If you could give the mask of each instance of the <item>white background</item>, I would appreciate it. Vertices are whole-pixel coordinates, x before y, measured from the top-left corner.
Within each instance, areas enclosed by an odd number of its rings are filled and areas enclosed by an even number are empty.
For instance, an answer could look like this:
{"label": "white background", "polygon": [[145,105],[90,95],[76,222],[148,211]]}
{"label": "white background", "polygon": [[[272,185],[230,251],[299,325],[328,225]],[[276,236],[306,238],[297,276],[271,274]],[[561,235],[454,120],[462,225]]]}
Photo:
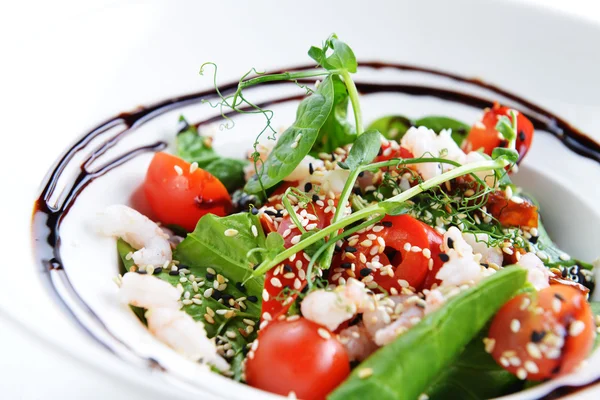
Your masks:
{"label": "white background", "polygon": [[[0,234],[0,247],[5,257],[10,254],[10,236],[12,228],[25,225],[21,213],[16,210],[5,210],[4,200],[13,193],[33,193],[36,189],[31,182],[40,182],[44,170],[37,168],[34,173],[23,164],[20,155],[25,149],[12,146],[10,142],[4,142],[17,133],[27,136],[27,132],[43,130],[44,109],[31,110],[27,106],[38,91],[60,90],[61,84],[54,76],[46,74],[53,69],[46,66],[54,63],[53,55],[40,48],[39,44],[54,37],[60,41],[65,28],[81,22],[79,17],[102,11],[105,7],[119,2],[112,0],[87,1],[55,0],[51,1],[4,1],[0,7],[0,111],[2,122],[0,129],[1,180],[0,201],[3,211],[4,230]],[[61,353],[56,352],[15,323],[0,309],[0,399],[130,399],[152,399],[152,394],[129,391],[126,387]],[[525,2],[544,6],[600,23],[600,2],[593,0],[520,0]],[[63,146],[57,149],[48,149],[48,158],[39,162],[49,166]],[[69,78],[75,80],[89,79],[83,70]],[[24,174],[30,178],[31,173],[37,174],[36,179],[23,179]],[[33,114],[41,118],[37,122],[28,117]],[[25,136],[19,136],[20,144],[26,143]],[[5,276],[1,279],[15,279]],[[81,51],[74,47],[73,52]]]}

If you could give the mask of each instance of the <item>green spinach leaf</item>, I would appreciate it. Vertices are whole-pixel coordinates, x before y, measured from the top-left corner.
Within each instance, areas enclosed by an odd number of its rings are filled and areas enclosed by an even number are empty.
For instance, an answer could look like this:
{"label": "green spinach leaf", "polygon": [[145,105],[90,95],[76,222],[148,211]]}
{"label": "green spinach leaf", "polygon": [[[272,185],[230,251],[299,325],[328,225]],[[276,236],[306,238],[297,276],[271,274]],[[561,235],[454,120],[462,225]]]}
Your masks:
{"label": "green spinach leaf", "polygon": [[249,193],[258,193],[275,185],[288,176],[311,150],[320,130],[332,109],[334,97],[333,85],[331,77],[326,77],[315,92],[306,98],[299,104],[296,115],[296,120],[280,137],[258,174],[252,177],[245,186],[245,191]]}
{"label": "green spinach leaf", "polygon": [[391,116],[386,116],[378,119],[371,123],[367,129],[368,130],[376,130],[380,132],[386,138],[390,140],[395,140],[399,142],[400,140],[412,125],[412,121],[406,117],[398,115],[393,115]]}
{"label": "green spinach leaf", "polygon": [[[329,396],[330,400],[376,398],[381,400],[392,399],[408,399],[413,400],[419,397],[452,362],[494,314],[526,281],[526,271],[517,267],[509,267],[499,271],[476,286],[463,292],[449,301],[444,307],[426,316],[421,322],[399,337],[395,341],[380,349],[357,367],[346,381]],[[360,377],[361,371],[370,369],[373,373],[365,378]]]}
{"label": "green spinach leaf", "polygon": [[334,98],[332,110],[320,130],[316,141],[310,153],[311,155],[316,156],[322,152],[329,153],[333,152],[336,148],[341,147],[353,142],[357,138],[354,126],[347,120],[348,112],[349,97],[347,88],[338,75],[333,75],[332,78],[334,93]]}
{"label": "green spinach leaf", "polygon": [[487,326],[471,341],[457,359],[437,377],[435,381],[425,392],[431,400],[448,399],[480,400],[497,397],[511,393],[520,389],[522,385],[521,381],[496,363],[490,354],[486,353],[482,339],[487,336]]}
{"label": "green spinach leaf", "polygon": [[354,52],[347,44],[342,41],[334,34],[327,39],[322,49],[315,46],[312,46],[309,50],[308,55],[316,61],[320,65],[329,70],[345,70],[351,73],[356,73],[358,65]]}
{"label": "green spinach leaf", "polygon": [[370,163],[377,155],[381,147],[381,135],[379,131],[373,130],[369,130],[358,136],[351,149],[344,163],[340,163],[340,166],[347,169],[354,170],[363,165]]}
{"label": "green spinach leaf", "polygon": [[195,126],[188,124],[182,115],[179,122],[185,123],[186,128],[178,133],[176,143],[177,155],[183,159],[191,163],[196,162],[200,168],[210,173],[222,182],[230,193],[243,186],[245,181],[244,174],[244,168],[247,162],[243,160],[228,158],[219,156],[212,147],[210,141],[205,137],[200,136]]}

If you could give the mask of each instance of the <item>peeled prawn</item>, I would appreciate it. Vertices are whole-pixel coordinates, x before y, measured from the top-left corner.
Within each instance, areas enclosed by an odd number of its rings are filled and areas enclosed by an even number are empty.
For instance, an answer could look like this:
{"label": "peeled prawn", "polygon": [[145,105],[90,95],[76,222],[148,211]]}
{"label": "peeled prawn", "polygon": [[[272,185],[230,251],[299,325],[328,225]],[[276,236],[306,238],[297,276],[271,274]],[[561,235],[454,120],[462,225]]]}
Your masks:
{"label": "peeled prawn", "polygon": [[159,308],[168,308],[177,310],[181,308],[181,303],[179,302],[181,295],[180,291],[169,283],[151,275],[143,275],[133,272],[129,272],[122,277],[119,294],[120,298],[122,302],[146,309]]}
{"label": "peeled prawn", "polygon": [[156,223],[132,208],[122,205],[111,205],[98,215],[98,229],[100,233],[107,236],[120,237],[132,246],[138,250],[132,254],[132,258],[136,265],[161,265],[172,260],[172,251],[168,236]]}
{"label": "peeled prawn", "polygon": [[216,346],[213,340],[208,339],[204,326],[202,322],[196,321],[188,314],[180,310],[169,308],[154,308],[149,310],[145,314],[150,332],[161,341],[185,357],[193,361],[201,361],[213,365],[222,371],[229,369],[229,364],[217,354]]}

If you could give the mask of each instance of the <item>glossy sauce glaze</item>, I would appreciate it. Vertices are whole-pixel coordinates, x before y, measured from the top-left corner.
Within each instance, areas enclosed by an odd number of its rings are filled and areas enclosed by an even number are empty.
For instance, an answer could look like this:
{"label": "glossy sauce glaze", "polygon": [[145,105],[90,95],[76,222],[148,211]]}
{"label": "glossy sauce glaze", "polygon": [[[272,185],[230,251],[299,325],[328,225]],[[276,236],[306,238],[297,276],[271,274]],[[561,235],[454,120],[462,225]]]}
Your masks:
{"label": "glossy sauce glaze", "polygon": [[[68,278],[62,269],[62,262],[60,252],[60,226],[63,219],[83,189],[90,183],[115,168],[142,153],[159,151],[165,148],[167,143],[159,142],[134,149],[112,160],[94,171],[90,171],[91,164],[126,135],[155,117],[167,112],[187,105],[200,103],[202,99],[216,98],[214,89],[169,99],[151,106],[138,108],[134,111],[120,114],[106,121],[84,135],[69,149],[60,158],[44,180],[41,192],[34,205],[32,227],[35,256],[43,270],[49,287],[62,303],[66,304],[59,293],[51,273],[61,273],[61,284],[71,287]],[[532,122],[537,130],[546,131],[558,138],[563,144],[576,153],[600,163],[600,145],[561,118],[530,102],[525,99],[477,79],[472,79],[436,70],[405,65],[376,62],[365,62],[359,64],[362,68],[380,69],[387,68],[426,74],[456,81],[489,91],[495,98],[483,98],[460,91],[430,86],[407,84],[388,84],[356,82],[356,86],[362,94],[391,93],[433,97],[479,109],[492,106],[497,97],[509,99],[513,104],[506,104],[525,114]],[[91,151],[89,156],[80,166],[80,170],[76,177],[70,179],[63,190],[65,194],[56,206],[50,200],[58,184],[59,179],[77,154],[87,148],[94,139],[121,124],[126,127]],[[550,399],[581,389],[582,387],[563,386],[554,390],[546,398]],[[80,305],[92,318],[98,319],[99,324],[104,326],[90,308],[77,295],[75,290],[70,290]],[[237,87],[238,81],[220,86],[221,94],[226,95],[233,93]],[[304,96],[292,96],[261,104],[261,108],[270,104],[299,100]],[[198,126],[220,120],[223,116],[217,115],[197,123]],[[315,67],[311,65],[286,70],[307,70]],[[88,332],[108,348],[97,336],[78,321]],[[270,82],[269,85],[287,84],[284,82]],[[305,80],[300,83],[313,83],[314,81]],[[148,360],[151,366],[157,363],[152,360]],[[73,311],[66,307],[74,316]]]}

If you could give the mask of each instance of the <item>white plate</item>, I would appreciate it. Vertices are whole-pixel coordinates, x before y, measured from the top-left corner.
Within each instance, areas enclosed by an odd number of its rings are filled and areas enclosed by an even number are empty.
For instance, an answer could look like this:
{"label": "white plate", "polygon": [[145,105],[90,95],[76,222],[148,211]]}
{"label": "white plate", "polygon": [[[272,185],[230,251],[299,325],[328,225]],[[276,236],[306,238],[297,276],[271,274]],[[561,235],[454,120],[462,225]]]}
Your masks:
{"label": "white plate", "polygon": [[[126,4],[101,11],[106,17],[92,19],[92,25],[80,25],[81,32],[65,31],[65,43],[53,57],[63,61],[54,69],[51,65],[45,75],[68,87],[68,96],[48,105],[48,131],[37,137],[39,147],[56,157],[79,133],[116,112],[211,85],[210,79],[197,77],[198,65],[207,60],[219,62],[222,79],[237,77],[250,67],[269,68],[306,63],[305,49],[335,31],[351,45],[361,59],[394,61],[433,67],[467,76],[477,76],[520,94],[568,119],[588,133],[600,132],[600,121],[593,119],[600,109],[596,93],[600,78],[595,72],[600,55],[592,50],[600,37],[600,28],[581,21],[508,3],[486,3],[465,0],[457,2],[424,2],[399,5],[391,1],[369,6],[373,16],[364,19],[365,11],[346,2],[302,3],[314,12],[300,12],[293,4],[240,4],[233,8],[217,4],[207,5],[184,2],[169,4],[159,1]],[[1,308],[56,344],[110,373],[137,384],[149,385],[168,396],[182,398],[198,392],[239,397],[256,396],[256,392],[191,367],[147,337],[133,318],[114,304],[110,277],[116,270],[111,244],[91,236],[86,224],[92,208],[126,200],[149,158],[141,157],[106,175],[104,187],[89,186],[69,215],[74,221],[65,232],[65,263],[79,293],[118,339],[104,338],[119,355],[137,364],[141,361],[125,348],[135,344],[137,353],[152,355],[196,383],[190,385],[154,369],[155,379],[145,379],[143,372],[133,375],[125,373],[131,368],[76,328],[46,288],[47,281],[39,279],[40,266],[32,263],[22,267],[23,279],[31,288],[26,295],[12,284],[2,284]],[[546,221],[559,244],[579,257],[591,259],[597,256],[599,214],[593,209],[600,199],[600,189],[588,182],[600,182],[600,166],[564,150],[556,139],[540,133],[522,171],[530,175],[522,184],[542,196]],[[470,121],[475,117],[463,110],[448,111],[438,102],[421,100],[402,103],[402,113],[416,116],[436,110]],[[169,137],[175,118],[153,122],[146,134],[160,138]],[[383,114],[386,103],[368,101],[367,114],[372,117]],[[83,313],[78,315],[97,336],[104,332]],[[277,115],[282,125],[291,118],[290,110]],[[41,151],[37,151],[43,161],[50,159]],[[135,331],[136,341],[125,333]],[[290,20],[308,22],[291,25]],[[317,18],[322,13],[328,18]]]}

